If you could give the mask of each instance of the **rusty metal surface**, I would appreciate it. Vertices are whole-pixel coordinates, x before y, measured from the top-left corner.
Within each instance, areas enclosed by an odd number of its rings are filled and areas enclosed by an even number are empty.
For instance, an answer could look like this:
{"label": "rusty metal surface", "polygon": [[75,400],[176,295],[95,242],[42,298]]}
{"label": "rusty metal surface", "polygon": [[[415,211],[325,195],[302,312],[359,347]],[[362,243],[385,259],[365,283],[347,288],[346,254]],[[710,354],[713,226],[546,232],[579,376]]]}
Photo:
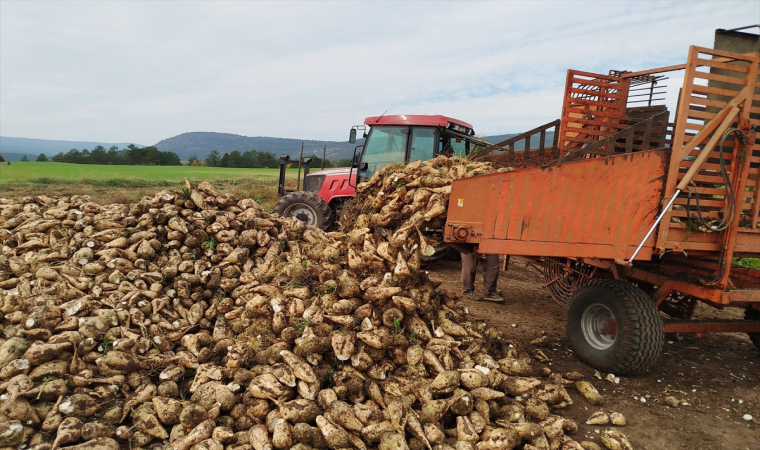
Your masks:
{"label": "rusty metal surface", "polygon": [[612,156],[618,153],[629,153],[663,147],[659,144],[665,141],[665,136],[668,111],[664,110],[639,122],[594,143],[568,153],[557,160],[554,164],[562,163],[595,156]]}
{"label": "rusty metal surface", "polygon": [[[739,128],[760,127],[760,108],[756,106],[760,100],[760,92],[757,88],[757,77],[760,58],[757,54],[738,54],[692,46],[689,53],[682,91],[676,116],[673,142],[674,156],[669,170],[665,196],[673,196],[678,184],[694,163],[689,160],[699,157],[711,134],[696,142],[699,132],[707,128],[712,120],[747,88],[753,93],[741,107],[741,112],[732,125]],[[746,150],[741,150],[736,139],[728,138],[724,155],[730,176],[736,182],[738,197],[737,219],[730,239],[720,233],[706,233],[689,227],[687,223],[687,209],[694,208],[694,200],[682,195],[664,218],[659,230],[657,244],[658,251],[698,251],[719,254],[727,245],[734,254],[760,254],[760,173],[760,140],[752,138]],[[721,217],[725,210],[725,183],[719,173],[718,159],[720,147],[711,150],[710,158],[694,179],[696,187],[691,186],[694,195],[699,194],[704,217],[711,219]],[[738,153],[743,158],[735,158]]]}
{"label": "rusty metal surface", "polygon": [[[535,168],[453,181],[447,225],[443,236],[447,242],[480,243],[479,251],[483,253],[534,256],[569,257],[590,257],[606,259],[623,259],[630,255],[646,233],[648,224],[652,223],[658,211],[662,193],[667,157],[663,149],[580,161],[544,168]],[[654,239],[640,255],[639,259],[650,259]],[[470,227],[471,233],[456,234],[461,227]]]}
{"label": "rusty metal surface", "polygon": [[685,320],[686,321],[665,321],[663,327],[665,333],[701,333],[724,332],[760,332],[760,322],[756,322],[737,320],[709,321],[709,322]]}
{"label": "rusty metal surface", "polygon": [[504,150],[510,153],[513,159],[515,153],[514,144],[521,140],[525,140],[524,152],[524,156],[528,157],[531,152],[531,142],[533,137],[538,134],[539,136],[539,145],[535,152],[539,155],[544,155],[546,147],[546,131],[553,127],[554,131],[554,139],[550,151],[555,157],[559,156],[558,142],[559,134],[560,119],[558,119],[495,144],[489,146],[478,152],[478,156],[484,156],[496,151]]}
{"label": "rusty metal surface", "polygon": [[558,142],[562,154],[579,149],[586,144],[591,144],[630,126],[620,121],[624,121],[630,80],[618,77],[572,70],[568,70],[561,118],[560,135]]}

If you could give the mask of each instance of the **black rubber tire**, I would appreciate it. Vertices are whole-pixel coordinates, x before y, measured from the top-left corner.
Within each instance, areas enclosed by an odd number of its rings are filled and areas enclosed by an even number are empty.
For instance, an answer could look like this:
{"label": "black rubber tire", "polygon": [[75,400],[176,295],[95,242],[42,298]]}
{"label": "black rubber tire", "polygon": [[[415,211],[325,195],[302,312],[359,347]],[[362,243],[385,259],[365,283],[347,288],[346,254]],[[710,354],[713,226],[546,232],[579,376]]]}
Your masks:
{"label": "black rubber tire", "polygon": [[[663,324],[658,311],[653,301],[644,291],[628,282],[614,279],[596,279],[584,285],[571,297],[566,310],[566,330],[573,349],[580,359],[597,370],[618,375],[631,375],[646,370],[654,364],[662,350],[664,338]],[[614,340],[608,348],[600,349],[593,347],[586,338],[582,329],[582,318],[585,311],[598,303],[607,308],[614,315],[617,326],[617,332]]]}
{"label": "black rubber tire", "polygon": [[[283,196],[276,205],[273,212],[285,216],[296,216],[308,225],[327,230],[333,223],[334,218],[333,211],[323,199],[314,193],[306,191],[296,191]],[[302,211],[298,215],[298,210]]]}
{"label": "black rubber tire", "polygon": [[[749,308],[745,309],[744,319],[747,320],[760,321],[760,310]],[[754,344],[757,349],[760,350],[760,332],[754,332],[752,333],[748,333],[749,338]]]}

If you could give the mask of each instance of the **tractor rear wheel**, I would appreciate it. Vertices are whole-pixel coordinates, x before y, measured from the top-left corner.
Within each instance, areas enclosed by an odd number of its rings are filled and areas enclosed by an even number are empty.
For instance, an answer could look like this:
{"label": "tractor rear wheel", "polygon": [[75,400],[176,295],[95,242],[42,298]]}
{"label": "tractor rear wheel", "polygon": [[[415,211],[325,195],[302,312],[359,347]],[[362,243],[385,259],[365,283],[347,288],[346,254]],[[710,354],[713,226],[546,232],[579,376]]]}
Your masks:
{"label": "tractor rear wheel", "polygon": [[[745,320],[760,321],[760,310],[754,309],[750,307],[745,310],[744,318]],[[759,351],[760,349],[760,332],[747,333],[749,337]]]}
{"label": "tractor rear wheel", "polygon": [[603,372],[624,375],[631,375],[645,370],[654,364],[662,349],[664,338],[663,324],[653,300],[641,289],[623,280],[609,279],[598,279],[591,281],[578,289],[569,301],[566,316],[566,326],[568,337],[575,352],[584,362]]}
{"label": "tractor rear wheel", "polygon": [[295,217],[311,226],[326,230],[332,225],[334,219],[332,210],[326,202],[320,197],[312,192],[304,191],[296,191],[283,196],[276,205],[273,212],[285,217]]}

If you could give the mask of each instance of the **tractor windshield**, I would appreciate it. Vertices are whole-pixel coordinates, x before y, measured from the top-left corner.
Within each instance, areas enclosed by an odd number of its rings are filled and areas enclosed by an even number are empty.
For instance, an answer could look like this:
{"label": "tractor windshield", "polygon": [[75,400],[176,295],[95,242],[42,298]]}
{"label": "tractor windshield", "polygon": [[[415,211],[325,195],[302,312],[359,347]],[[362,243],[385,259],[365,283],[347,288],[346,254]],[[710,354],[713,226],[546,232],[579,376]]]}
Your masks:
{"label": "tractor windshield", "polygon": [[364,151],[362,161],[368,165],[367,170],[361,172],[361,178],[365,181],[369,179],[378,170],[391,163],[404,163],[405,160],[409,130],[409,126],[374,126],[371,130],[366,142]]}

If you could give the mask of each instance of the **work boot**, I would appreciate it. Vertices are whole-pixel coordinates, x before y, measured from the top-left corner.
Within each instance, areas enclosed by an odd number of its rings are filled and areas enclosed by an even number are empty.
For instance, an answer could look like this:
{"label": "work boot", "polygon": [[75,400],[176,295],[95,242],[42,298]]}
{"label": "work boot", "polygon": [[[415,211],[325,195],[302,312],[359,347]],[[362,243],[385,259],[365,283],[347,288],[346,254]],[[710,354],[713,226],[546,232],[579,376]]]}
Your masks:
{"label": "work boot", "polygon": [[500,303],[505,302],[505,299],[500,291],[495,291],[487,293],[486,294],[483,298],[484,301],[487,301]]}
{"label": "work boot", "polygon": [[466,291],[468,292],[463,292],[462,296],[466,299],[468,300],[475,301],[479,301],[482,299],[473,291]]}

